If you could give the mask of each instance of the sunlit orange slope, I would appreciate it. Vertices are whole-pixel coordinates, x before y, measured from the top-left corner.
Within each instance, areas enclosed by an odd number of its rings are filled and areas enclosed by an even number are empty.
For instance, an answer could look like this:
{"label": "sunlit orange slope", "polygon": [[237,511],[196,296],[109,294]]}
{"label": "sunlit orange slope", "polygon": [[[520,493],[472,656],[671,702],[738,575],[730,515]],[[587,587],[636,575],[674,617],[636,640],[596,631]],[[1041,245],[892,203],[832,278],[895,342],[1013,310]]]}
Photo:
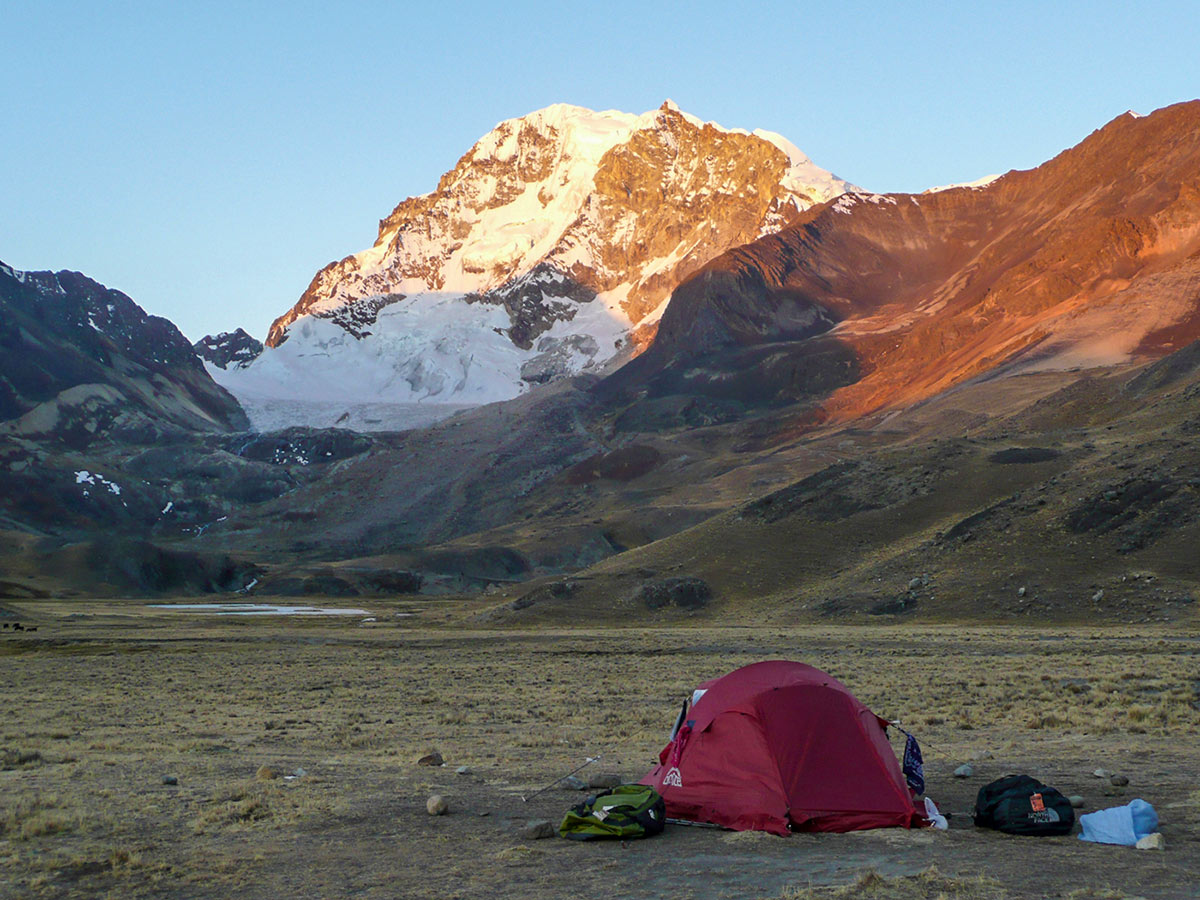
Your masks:
{"label": "sunlit orange slope", "polygon": [[904,406],[984,373],[1101,366],[1160,356],[1200,336],[1200,100],[1140,116],[1126,113],[1033,171],[1013,171],[984,187],[965,187],[918,195],[847,195],[809,211],[786,229],[718,257],[675,291],[652,347],[613,380],[620,387],[646,386],[652,394],[695,392],[759,403],[814,399],[825,418],[846,419],[876,410]]}

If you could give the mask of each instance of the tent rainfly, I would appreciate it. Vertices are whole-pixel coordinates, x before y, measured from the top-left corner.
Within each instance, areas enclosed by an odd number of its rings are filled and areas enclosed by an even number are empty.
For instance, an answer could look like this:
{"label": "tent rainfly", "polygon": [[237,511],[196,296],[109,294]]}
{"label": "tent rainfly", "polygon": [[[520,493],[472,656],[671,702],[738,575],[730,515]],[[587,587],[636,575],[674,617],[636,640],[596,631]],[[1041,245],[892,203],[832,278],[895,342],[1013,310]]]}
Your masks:
{"label": "tent rainfly", "polygon": [[751,664],[700,686],[694,693],[689,710],[686,701],[670,742],[659,755],[660,763],[640,781],[663,794],[668,817],[719,825],[736,830],[761,830],[783,835],[791,831],[841,832],[882,827],[912,827],[930,824],[919,811],[886,734],[887,721],[875,715],[835,678],[807,664],[778,660]]}

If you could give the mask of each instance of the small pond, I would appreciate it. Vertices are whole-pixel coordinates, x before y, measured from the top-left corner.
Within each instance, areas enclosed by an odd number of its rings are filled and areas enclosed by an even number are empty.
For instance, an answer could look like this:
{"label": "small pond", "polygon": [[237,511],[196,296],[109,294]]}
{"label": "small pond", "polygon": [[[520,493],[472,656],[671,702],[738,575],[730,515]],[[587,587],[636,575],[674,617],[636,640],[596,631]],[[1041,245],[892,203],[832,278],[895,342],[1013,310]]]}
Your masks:
{"label": "small pond", "polygon": [[153,608],[193,612],[214,613],[218,615],[269,616],[365,616],[369,614],[367,610],[356,608],[338,608],[252,603],[218,602],[210,603],[146,604]]}

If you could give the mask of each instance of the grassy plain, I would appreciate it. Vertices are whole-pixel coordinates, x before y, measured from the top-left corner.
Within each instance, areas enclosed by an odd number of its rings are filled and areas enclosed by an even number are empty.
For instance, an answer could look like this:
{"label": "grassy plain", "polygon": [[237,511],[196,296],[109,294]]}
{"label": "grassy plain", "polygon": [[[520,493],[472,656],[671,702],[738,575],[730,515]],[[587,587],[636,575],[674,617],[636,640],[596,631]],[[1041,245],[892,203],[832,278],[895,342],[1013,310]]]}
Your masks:
{"label": "grassy plain", "polygon": [[[632,897],[1076,897],[1195,897],[1200,868],[1200,631],[1185,626],[1074,628],[934,626],[817,627],[701,626],[503,630],[478,626],[479,602],[369,603],[374,620],[227,618],[148,609],[140,603],[28,601],[7,606],[39,631],[0,635],[0,897],[572,897],[603,884],[604,894]],[[923,740],[930,796],[953,815],[949,833],[887,831],[785,838],[674,826],[660,838],[627,845],[522,840],[518,831],[528,819],[557,819],[580,795],[555,788],[525,804],[521,798],[597,754],[603,759],[587,769],[640,778],[660,749],[680,698],[698,682],[755,660],[781,657],[807,661],[836,675],[877,712],[900,720]],[[1143,797],[1158,809],[1168,849],[1160,853],[1085,844],[1073,838],[1019,839],[973,829],[968,814],[980,785],[1013,771],[1027,772],[1087,801],[1085,811]],[[433,792],[448,798],[450,814],[430,818],[424,804]],[[1121,789],[1091,774],[1099,766],[1129,777]],[[441,768],[417,767],[417,758],[435,749],[446,759]],[[950,777],[963,761],[976,767],[969,780]]]}

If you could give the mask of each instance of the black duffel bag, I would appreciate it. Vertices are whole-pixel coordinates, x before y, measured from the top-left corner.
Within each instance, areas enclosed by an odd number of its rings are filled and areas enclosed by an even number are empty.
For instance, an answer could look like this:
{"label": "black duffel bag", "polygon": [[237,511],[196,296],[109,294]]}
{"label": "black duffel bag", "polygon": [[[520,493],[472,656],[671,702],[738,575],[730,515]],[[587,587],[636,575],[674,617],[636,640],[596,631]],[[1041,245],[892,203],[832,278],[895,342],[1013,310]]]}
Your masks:
{"label": "black duffel bag", "polygon": [[1060,792],[1027,775],[1010,775],[985,785],[978,793],[973,819],[976,826],[992,828],[1011,834],[1020,835],[1047,836],[1068,834],[1072,829],[1075,819],[1074,811],[1068,799]]}

